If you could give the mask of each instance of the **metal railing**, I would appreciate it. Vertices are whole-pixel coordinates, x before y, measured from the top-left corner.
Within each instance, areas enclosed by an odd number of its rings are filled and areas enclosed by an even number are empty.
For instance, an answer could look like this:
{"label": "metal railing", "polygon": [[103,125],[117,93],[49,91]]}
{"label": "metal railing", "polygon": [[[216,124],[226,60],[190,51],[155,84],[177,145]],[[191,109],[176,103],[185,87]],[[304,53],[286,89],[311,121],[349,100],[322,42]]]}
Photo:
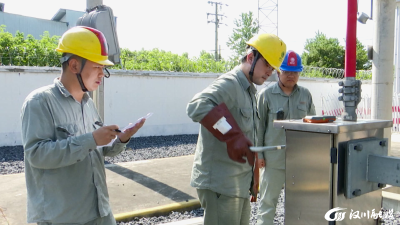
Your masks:
{"label": "metal railing", "polygon": [[[315,77],[326,78],[339,79],[343,79],[344,77],[345,71],[344,69],[330,68],[322,68],[318,67],[304,66],[303,73],[302,71],[302,76],[307,77]],[[372,71],[370,70],[357,70],[356,73],[356,79],[361,80],[371,80],[372,78]]]}

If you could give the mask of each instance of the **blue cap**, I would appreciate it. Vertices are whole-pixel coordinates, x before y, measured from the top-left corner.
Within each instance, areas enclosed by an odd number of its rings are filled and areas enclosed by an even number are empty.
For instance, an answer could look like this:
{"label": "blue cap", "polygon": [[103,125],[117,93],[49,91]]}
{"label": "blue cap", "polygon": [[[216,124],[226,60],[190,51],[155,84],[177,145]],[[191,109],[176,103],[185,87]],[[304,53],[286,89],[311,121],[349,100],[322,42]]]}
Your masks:
{"label": "blue cap", "polygon": [[285,71],[302,72],[303,68],[301,60],[301,58],[298,54],[293,51],[289,50],[286,54],[284,59],[280,67],[280,70]]}

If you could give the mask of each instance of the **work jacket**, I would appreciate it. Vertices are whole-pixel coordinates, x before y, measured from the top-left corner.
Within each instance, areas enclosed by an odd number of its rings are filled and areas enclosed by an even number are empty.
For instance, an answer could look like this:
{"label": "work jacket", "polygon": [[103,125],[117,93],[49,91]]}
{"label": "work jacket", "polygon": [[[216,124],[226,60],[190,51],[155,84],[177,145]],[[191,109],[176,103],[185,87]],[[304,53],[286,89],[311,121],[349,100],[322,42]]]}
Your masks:
{"label": "work jacket", "polygon": [[40,88],[29,94],[24,103],[21,111],[22,127],[22,140],[24,149],[25,173],[27,192],[27,223],[48,222],[55,223],[82,224],[100,217],[108,216],[111,212],[105,174],[104,156],[115,156],[125,149],[126,144],[122,143],[117,139],[111,147],[97,147],[92,133],[96,128],[95,122],[101,119],[91,98],[86,92],[81,102],[76,101],[59,80],[55,79],[54,84]]}
{"label": "work jacket", "polygon": [[[273,121],[277,119],[277,111],[283,111],[283,120],[301,119],[308,115],[315,115],[315,107],[313,103],[311,94],[307,88],[296,85],[290,95],[285,94],[281,89],[278,82],[277,82],[270,87],[265,88],[260,91],[257,96],[257,107],[260,119],[257,142],[257,146],[270,146],[285,145],[286,141],[285,130],[281,128],[274,128]],[[266,159],[266,167],[281,169],[285,169],[285,150],[276,150],[274,151],[266,151],[258,153],[258,159]]]}
{"label": "work jacket", "polygon": [[[234,197],[248,198],[252,177],[252,167],[247,163],[239,163],[230,159],[227,153],[227,148],[226,143],[220,141],[211,134],[206,128],[201,125],[200,128],[191,177],[191,185],[196,188],[201,189],[208,189],[221,194]],[[256,111],[256,98],[255,100],[256,89],[253,84],[249,82],[242,70],[237,66],[234,70],[222,75],[214,81],[205,89],[194,96],[187,106],[187,114],[193,121],[198,122],[204,118],[212,108],[224,102],[235,120],[244,134],[254,143],[256,138],[256,129],[255,127],[258,122]]]}

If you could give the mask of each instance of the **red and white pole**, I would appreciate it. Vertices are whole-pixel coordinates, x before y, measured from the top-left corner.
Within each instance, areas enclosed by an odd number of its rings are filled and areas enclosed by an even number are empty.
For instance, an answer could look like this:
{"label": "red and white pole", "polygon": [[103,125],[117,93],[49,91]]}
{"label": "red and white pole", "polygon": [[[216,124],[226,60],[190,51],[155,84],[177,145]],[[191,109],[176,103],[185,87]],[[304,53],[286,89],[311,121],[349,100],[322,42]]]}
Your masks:
{"label": "red and white pole", "polygon": [[348,0],[347,19],[346,45],[345,56],[345,75],[346,79],[351,78],[355,79],[356,71],[356,44],[357,22],[357,0]]}
{"label": "red and white pole", "polygon": [[344,121],[357,121],[357,114],[356,112],[357,106],[361,99],[361,81],[356,80],[356,45],[357,41],[356,37],[357,29],[357,0],[348,0],[347,27],[346,39],[345,62],[345,80],[340,82],[339,81],[339,85],[344,87],[339,89],[339,93],[344,93],[339,98],[340,101],[343,101],[344,107],[344,112],[342,113],[342,117]]}

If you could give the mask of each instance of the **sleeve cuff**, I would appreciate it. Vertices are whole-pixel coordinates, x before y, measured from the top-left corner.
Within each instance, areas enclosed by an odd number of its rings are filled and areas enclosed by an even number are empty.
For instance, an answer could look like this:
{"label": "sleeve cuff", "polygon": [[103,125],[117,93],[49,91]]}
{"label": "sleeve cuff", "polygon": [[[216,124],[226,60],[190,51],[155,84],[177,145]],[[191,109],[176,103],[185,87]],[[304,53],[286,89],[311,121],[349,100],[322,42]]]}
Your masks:
{"label": "sleeve cuff", "polygon": [[118,143],[126,144],[130,142],[129,141],[132,139],[130,138],[125,142],[123,142],[119,139],[121,138],[117,138],[115,142]]}
{"label": "sleeve cuff", "polygon": [[88,133],[80,136],[81,140],[80,140],[82,148],[83,149],[85,149],[92,150],[97,148],[97,145],[94,138],[92,133]]}

